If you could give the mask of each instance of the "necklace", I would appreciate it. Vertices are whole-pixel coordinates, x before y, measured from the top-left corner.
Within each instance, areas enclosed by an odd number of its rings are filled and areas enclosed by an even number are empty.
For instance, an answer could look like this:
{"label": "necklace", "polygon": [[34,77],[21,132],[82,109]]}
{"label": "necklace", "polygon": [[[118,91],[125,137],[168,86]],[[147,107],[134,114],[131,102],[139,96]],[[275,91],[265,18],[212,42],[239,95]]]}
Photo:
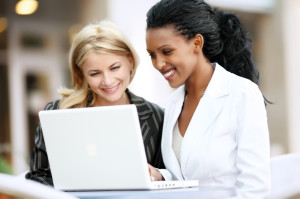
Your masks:
{"label": "necklace", "polygon": [[185,99],[187,101],[191,101],[199,98],[205,94],[205,92],[204,92],[198,96],[192,98],[188,98],[186,94]]}

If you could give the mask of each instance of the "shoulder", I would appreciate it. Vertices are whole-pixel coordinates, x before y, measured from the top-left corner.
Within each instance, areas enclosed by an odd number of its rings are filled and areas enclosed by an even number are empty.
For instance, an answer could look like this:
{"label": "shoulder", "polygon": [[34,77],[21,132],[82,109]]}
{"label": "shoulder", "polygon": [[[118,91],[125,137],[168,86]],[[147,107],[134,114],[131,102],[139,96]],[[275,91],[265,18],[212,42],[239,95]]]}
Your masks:
{"label": "shoulder", "polygon": [[60,101],[61,100],[57,100],[47,103],[44,109],[45,110],[54,110],[59,109]]}
{"label": "shoulder", "polygon": [[214,89],[212,93],[217,95],[218,96],[229,96],[229,101],[231,101],[235,103],[244,104],[249,102],[250,103],[260,103],[264,104],[264,99],[262,94],[257,84],[256,84],[248,79],[241,77],[226,70],[221,66],[220,65],[216,65],[214,74],[211,81],[209,85],[209,86]]}
{"label": "shoulder", "polygon": [[255,105],[261,104],[263,108],[264,106],[264,98],[262,93],[258,85],[248,79],[244,78],[228,72],[230,75],[231,79],[230,83],[231,83],[231,93],[235,102],[243,104],[244,106],[249,103]]}
{"label": "shoulder", "polygon": [[221,75],[223,83],[228,83],[231,90],[231,91],[236,92],[250,93],[252,94],[253,92],[259,94],[261,93],[259,88],[258,85],[248,79],[239,76],[226,70],[221,66],[218,66],[216,67]]}
{"label": "shoulder", "polygon": [[236,92],[240,92],[249,95],[262,95],[262,94],[257,84],[256,84],[248,79],[238,76],[234,74],[231,74],[234,76],[233,80],[233,84]]}

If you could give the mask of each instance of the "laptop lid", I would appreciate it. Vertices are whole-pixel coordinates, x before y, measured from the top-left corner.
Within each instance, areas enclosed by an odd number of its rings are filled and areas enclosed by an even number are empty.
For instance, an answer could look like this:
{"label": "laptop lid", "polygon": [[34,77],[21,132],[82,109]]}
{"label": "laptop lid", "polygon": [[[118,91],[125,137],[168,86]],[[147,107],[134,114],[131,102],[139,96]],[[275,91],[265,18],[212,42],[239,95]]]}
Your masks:
{"label": "laptop lid", "polygon": [[143,142],[137,111],[135,105],[119,105],[115,106],[111,106],[87,108],[65,109],[56,110],[40,111],[39,115],[45,142],[54,185],[55,189],[66,190],[99,190],[122,189],[150,189],[151,185]]}

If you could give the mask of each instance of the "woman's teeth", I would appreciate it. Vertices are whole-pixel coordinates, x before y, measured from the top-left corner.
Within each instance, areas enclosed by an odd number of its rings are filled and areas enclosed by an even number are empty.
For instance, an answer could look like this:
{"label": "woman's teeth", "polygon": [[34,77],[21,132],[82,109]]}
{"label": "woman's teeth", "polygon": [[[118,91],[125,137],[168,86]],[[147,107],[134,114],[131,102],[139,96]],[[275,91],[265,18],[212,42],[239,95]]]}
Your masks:
{"label": "woman's teeth", "polygon": [[167,78],[171,76],[175,73],[175,70],[171,70],[168,72],[163,74],[164,77]]}

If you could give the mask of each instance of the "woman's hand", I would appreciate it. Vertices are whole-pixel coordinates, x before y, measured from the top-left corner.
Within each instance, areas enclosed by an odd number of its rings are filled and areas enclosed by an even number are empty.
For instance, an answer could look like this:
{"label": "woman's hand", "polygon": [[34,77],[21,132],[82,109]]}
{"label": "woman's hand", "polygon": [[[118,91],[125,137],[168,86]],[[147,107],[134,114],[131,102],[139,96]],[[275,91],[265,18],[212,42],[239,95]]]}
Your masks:
{"label": "woman's hand", "polygon": [[164,179],[162,175],[159,171],[160,170],[158,170],[149,164],[148,163],[149,174],[150,172],[150,177],[151,181],[163,181]]}

